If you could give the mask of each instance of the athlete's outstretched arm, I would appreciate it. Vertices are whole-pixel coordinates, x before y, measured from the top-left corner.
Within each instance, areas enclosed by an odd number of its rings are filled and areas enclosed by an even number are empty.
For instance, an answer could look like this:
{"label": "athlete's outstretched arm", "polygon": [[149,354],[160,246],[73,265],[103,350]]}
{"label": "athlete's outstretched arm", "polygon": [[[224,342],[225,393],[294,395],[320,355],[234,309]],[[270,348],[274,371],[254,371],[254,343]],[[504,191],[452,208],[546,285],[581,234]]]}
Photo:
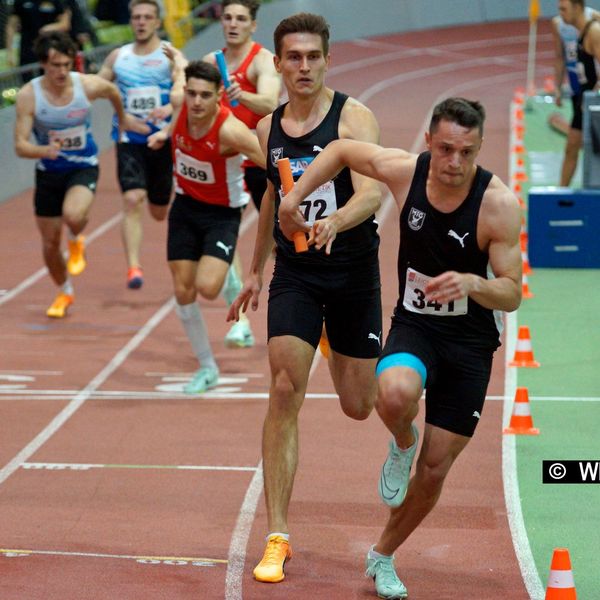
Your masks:
{"label": "athlete's outstretched arm", "polygon": [[387,149],[373,143],[346,139],[340,139],[332,142],[316,157],[296,183],[292,191],[286,195],[279,207],[279,220],[282,231],[290,240],[295,231],[305,229],[304,220],[298,208],[303,199],[318,187],[326,182],[332,180],[345,166],[361,175],[378,180],[394,188],[411,176],[412,170],[411,154],[399,149]]}

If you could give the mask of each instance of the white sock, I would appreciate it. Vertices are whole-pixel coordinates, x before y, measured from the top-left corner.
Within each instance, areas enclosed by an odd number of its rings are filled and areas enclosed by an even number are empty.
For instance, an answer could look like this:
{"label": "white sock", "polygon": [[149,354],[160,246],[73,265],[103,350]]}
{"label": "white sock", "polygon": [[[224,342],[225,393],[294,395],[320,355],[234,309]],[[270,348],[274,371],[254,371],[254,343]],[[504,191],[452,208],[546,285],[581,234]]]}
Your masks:
{"label": "white sock", "polygon": [[61,292],[68,295],[74,295],[74,289],[71,281],[67,276],[67,278],[61,287]]}
{"label": "white sock", "polygon": [[271,537],[276,536],[282,537],[283,538],[287,541],[289,541],[289,534],[285,533],[277,532],[270,532],[266,537],[266,541],[268,541]]}
{"label": "white sock", "polygon": [[198,304],[195,302],[185,305],[176,304],[176,312],[179,317],[184,329],[191,344],[194,353],[202,367],[208,367],[217,368],[216,362],[212,353],[205,323]]}
{"label": "white sock", "polygon": [[382,554],[374,550],[374,544],[370,549],[368,553],[369,558],[373,558],[373,559],[377,558],[381,558],[388,559],[393,558],[393,555],[388,555]]}

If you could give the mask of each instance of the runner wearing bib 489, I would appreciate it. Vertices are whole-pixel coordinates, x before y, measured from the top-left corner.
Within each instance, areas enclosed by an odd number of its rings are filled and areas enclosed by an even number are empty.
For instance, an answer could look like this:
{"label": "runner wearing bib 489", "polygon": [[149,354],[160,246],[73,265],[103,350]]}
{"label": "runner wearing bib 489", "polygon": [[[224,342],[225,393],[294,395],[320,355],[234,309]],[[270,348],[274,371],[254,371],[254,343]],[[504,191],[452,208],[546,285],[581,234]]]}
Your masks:
{"label": "runner wearing bib 489", "polygon": [[161,25],[160,6],[156,0],[133,0],[130,4],[130,23],[136,41],[110,52],[100,70],[99,75],[117,84],[125,111],[144,126],[143,132],[127,129],[120,138],[114,121],[112,136],[117,145],[117,156],[118,178],[123,197],[122,236],[128,268],[126,285],[131,289],[139,289],[143,283],[140,252],[142,239],[142,208],[147,199],[150,214],[158,222],[166,218],[172,190],[172,168],[169,144],[164,145],[158,151],[147,147],[148,136],[156,132],[170,121],[172,110],[169,97],[177,62],[183,64],[185,60],[179,51],[170,46],[165,50],[157,33]]}

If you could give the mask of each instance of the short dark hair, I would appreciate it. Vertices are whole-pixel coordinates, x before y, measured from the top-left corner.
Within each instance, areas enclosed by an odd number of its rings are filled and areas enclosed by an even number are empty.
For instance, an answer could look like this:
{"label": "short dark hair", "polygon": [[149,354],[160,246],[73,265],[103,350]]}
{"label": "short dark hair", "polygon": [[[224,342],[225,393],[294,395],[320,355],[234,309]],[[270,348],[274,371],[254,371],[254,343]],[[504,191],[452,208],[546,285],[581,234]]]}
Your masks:
{"label": "short dark hair", "polygon": [[222,7],[223,9],[230,5],[237,4],[246,7],[249,11],[252,20],[256,20],[256,16],[260,6],[260,0],[222,0]]}
{"label": "short dark hair", "polygon": [[221,86],[221,74],[215,66],[207,62],[200,60],[196,60],[194,61],[190,61],[184,70],[186,82],[191,78],[199,79],[214,83],[217,89]]}
{"label": "short dark hair", "polygon": [[323,52],[326,56],[329,52],[329,25],[322,16],[310,13],[299,13],[282,20],[275,29],[274,34],[274,43],[275,53],[279,58],[281,55],[284,35],[296,33],[306,33],[320,35],[322,42]]}
{"label": "short dark hair", "polygon": [[451,97],[441,102],[434,107],[429,128],[429,133],[432,134],[436,132],[440,121],[444,120],[452,122],[469,129],[477,127],[482,137],[483,135],[483,126],[485,118],[485,111],[482,105],[478,102],[459,97]]}
{"label": "short dark hair", "polygon": [[66,55],[73,59],[75,58],[77,51],[77,46],[67,33],[61,32],[49,32],[38,36],[33,43],[33,50],[39,62],[46,62],[49,56],[50,50],[54,49],[58,52]]}
{"label": "short dark hair", "polygon": [[131,0],[128,6],[129,11],[131,14],[132,9],[136,6],[140,5],[145,4],[153,6],[156,10],[157,17],[161,19],[161,6],[157,0]]}

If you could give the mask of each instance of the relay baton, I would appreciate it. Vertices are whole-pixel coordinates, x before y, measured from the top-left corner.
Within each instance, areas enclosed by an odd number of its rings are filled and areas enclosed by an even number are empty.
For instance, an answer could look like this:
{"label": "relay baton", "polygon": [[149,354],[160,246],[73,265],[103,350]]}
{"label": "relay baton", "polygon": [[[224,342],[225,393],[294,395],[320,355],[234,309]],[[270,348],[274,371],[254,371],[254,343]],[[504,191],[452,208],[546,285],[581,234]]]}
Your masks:
{"label": "relay baton", "polygon": [[[284,193],[285,196],[291,191],[294,185],[294,181],[289,158],[281,158],[277,161],[277,165]],[[302,231],[297,231],[292,236],[294,243],[296,252],[306,252],[308,249],[306,234]]]}
{"label": "relay baton", "polygon": [[[224,55],[222,51],[219,50],[215,52],[215,56],[217,64],[218,69],[221,75],[225,89],[229,88],[231,84],[228,72]],[[230,100],[230,106],[235,108],[240,103],[236,100]]]}

